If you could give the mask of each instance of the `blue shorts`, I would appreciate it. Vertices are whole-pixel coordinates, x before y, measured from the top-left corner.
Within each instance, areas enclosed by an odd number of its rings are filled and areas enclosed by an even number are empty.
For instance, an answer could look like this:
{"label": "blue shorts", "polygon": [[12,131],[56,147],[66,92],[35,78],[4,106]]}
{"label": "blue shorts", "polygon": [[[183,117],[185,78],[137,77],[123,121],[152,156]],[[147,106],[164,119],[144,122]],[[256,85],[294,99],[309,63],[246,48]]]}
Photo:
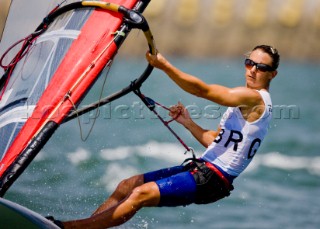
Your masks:
{"label": "blue shorts", "polygon": [[145,183],[153,181],[158,185],[160,192],[160,202],[158,206],[185,206],[192,203],[199,204],[204,204],[211,203],[230,195],[230,191],[233,190],[232,180],[228,181],[223,180],[219,174],[208,167],[205,163],[205,161],[197,160],[197,161],[189,163],[183,166],[177,166],[155,171],[144,174],[144,181]]}
{"label": "blue shorts", "polygon": [[194,202],[196,194],[196,190],[197,186],[194,178],[192,174],[183,166],[176,166],[174,167],[168,168],[155,171],[144,174],[144,181],[145,183],[153,181],[157,183],[160,191],[160,202],[158,206],[168,206],[172,207],[177,206],[183,206],[188,205]]}

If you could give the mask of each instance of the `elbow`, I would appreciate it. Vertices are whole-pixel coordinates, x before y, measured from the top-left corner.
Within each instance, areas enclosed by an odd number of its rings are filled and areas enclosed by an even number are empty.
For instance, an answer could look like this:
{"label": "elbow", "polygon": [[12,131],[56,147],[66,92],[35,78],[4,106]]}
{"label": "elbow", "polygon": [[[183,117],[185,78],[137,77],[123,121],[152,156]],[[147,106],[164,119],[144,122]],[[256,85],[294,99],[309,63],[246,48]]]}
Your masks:
{"label": "elbow", "polygon": [[203,95],[204,93],[198,88],[194,86],[189,86],[191,87],[181,87],[182,89],[188,93],[193,95],[197,97],[203,97]]}
{"label": "elbow", "polygon": [[205,133],[203,137],[203,143],[202,143],[205,148],[206,146],[206,148],[210,146],[215,139],[217,135],[217,132],[215,131],[209,130],[206,132]]}
{"label": "elbow", "polygon": [[207,92],[208,91],[204,88],[198,85],[195,85],[191,88],[190,93],[193,95],[197,97],[206,98]]}
{"label": "elbow", "polygon": [[204,98],[204,93],[201,92],[203,91],[197,90],[193,90],[189,92],[191,93],[191,94],[197,97]]}

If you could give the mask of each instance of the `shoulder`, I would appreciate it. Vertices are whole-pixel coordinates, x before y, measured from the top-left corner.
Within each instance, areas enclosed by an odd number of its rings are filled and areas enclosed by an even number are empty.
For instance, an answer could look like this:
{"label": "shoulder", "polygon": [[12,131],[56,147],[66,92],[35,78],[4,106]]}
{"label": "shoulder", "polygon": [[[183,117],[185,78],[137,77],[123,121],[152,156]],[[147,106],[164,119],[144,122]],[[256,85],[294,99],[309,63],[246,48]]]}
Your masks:
{"label": "shoulder", "polygon": [[269,92],[265,90],[260,90],[258,91],[261,97],[266,108],[268,108],[269,111],[272,111],[272,101],[271,96]]}
{"label": "shoulder", "polygon": [[261,94],[258,90],[245,87],[237,87],[231,89],[231,94],[238,98],[238,106],[243,106],[243,105],[247,106],[252,107],[259,105],[263,105],[264,104],[264,100],[262,95]]}

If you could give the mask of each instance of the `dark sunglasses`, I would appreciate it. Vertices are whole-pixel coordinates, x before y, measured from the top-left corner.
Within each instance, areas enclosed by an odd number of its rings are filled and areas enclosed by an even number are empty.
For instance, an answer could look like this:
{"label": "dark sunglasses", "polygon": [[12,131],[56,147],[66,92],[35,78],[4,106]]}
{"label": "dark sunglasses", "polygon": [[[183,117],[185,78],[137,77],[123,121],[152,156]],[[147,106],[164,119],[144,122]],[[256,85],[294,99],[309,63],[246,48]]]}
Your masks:
{"label": "dark sunglasses", "polygon": [[255,66],[257,70],[262,71],[260,72],[274,71],[274,68],[270,66],[265,64],[257,63],[253,61],[250,59],[245,59],[245,64],[246,68],[248,68],[250,70]]}

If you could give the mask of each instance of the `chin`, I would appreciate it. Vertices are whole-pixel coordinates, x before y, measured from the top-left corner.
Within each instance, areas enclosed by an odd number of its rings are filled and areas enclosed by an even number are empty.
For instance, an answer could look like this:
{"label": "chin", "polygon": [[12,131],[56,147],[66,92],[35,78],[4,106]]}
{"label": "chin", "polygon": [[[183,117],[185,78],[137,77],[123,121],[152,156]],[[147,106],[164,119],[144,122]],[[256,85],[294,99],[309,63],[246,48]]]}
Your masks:
{"label": "chin", "polygon": [[246,83],[247,86],[250,87],[254,86],[255,85],[253,81],[252,83],[252,80],[247,80]]}
{"label": "chin", "polygon": [[251,83],[247,83],[246,86],[248,88],[254,89],[258,89],[259,87],[256,85]]}

